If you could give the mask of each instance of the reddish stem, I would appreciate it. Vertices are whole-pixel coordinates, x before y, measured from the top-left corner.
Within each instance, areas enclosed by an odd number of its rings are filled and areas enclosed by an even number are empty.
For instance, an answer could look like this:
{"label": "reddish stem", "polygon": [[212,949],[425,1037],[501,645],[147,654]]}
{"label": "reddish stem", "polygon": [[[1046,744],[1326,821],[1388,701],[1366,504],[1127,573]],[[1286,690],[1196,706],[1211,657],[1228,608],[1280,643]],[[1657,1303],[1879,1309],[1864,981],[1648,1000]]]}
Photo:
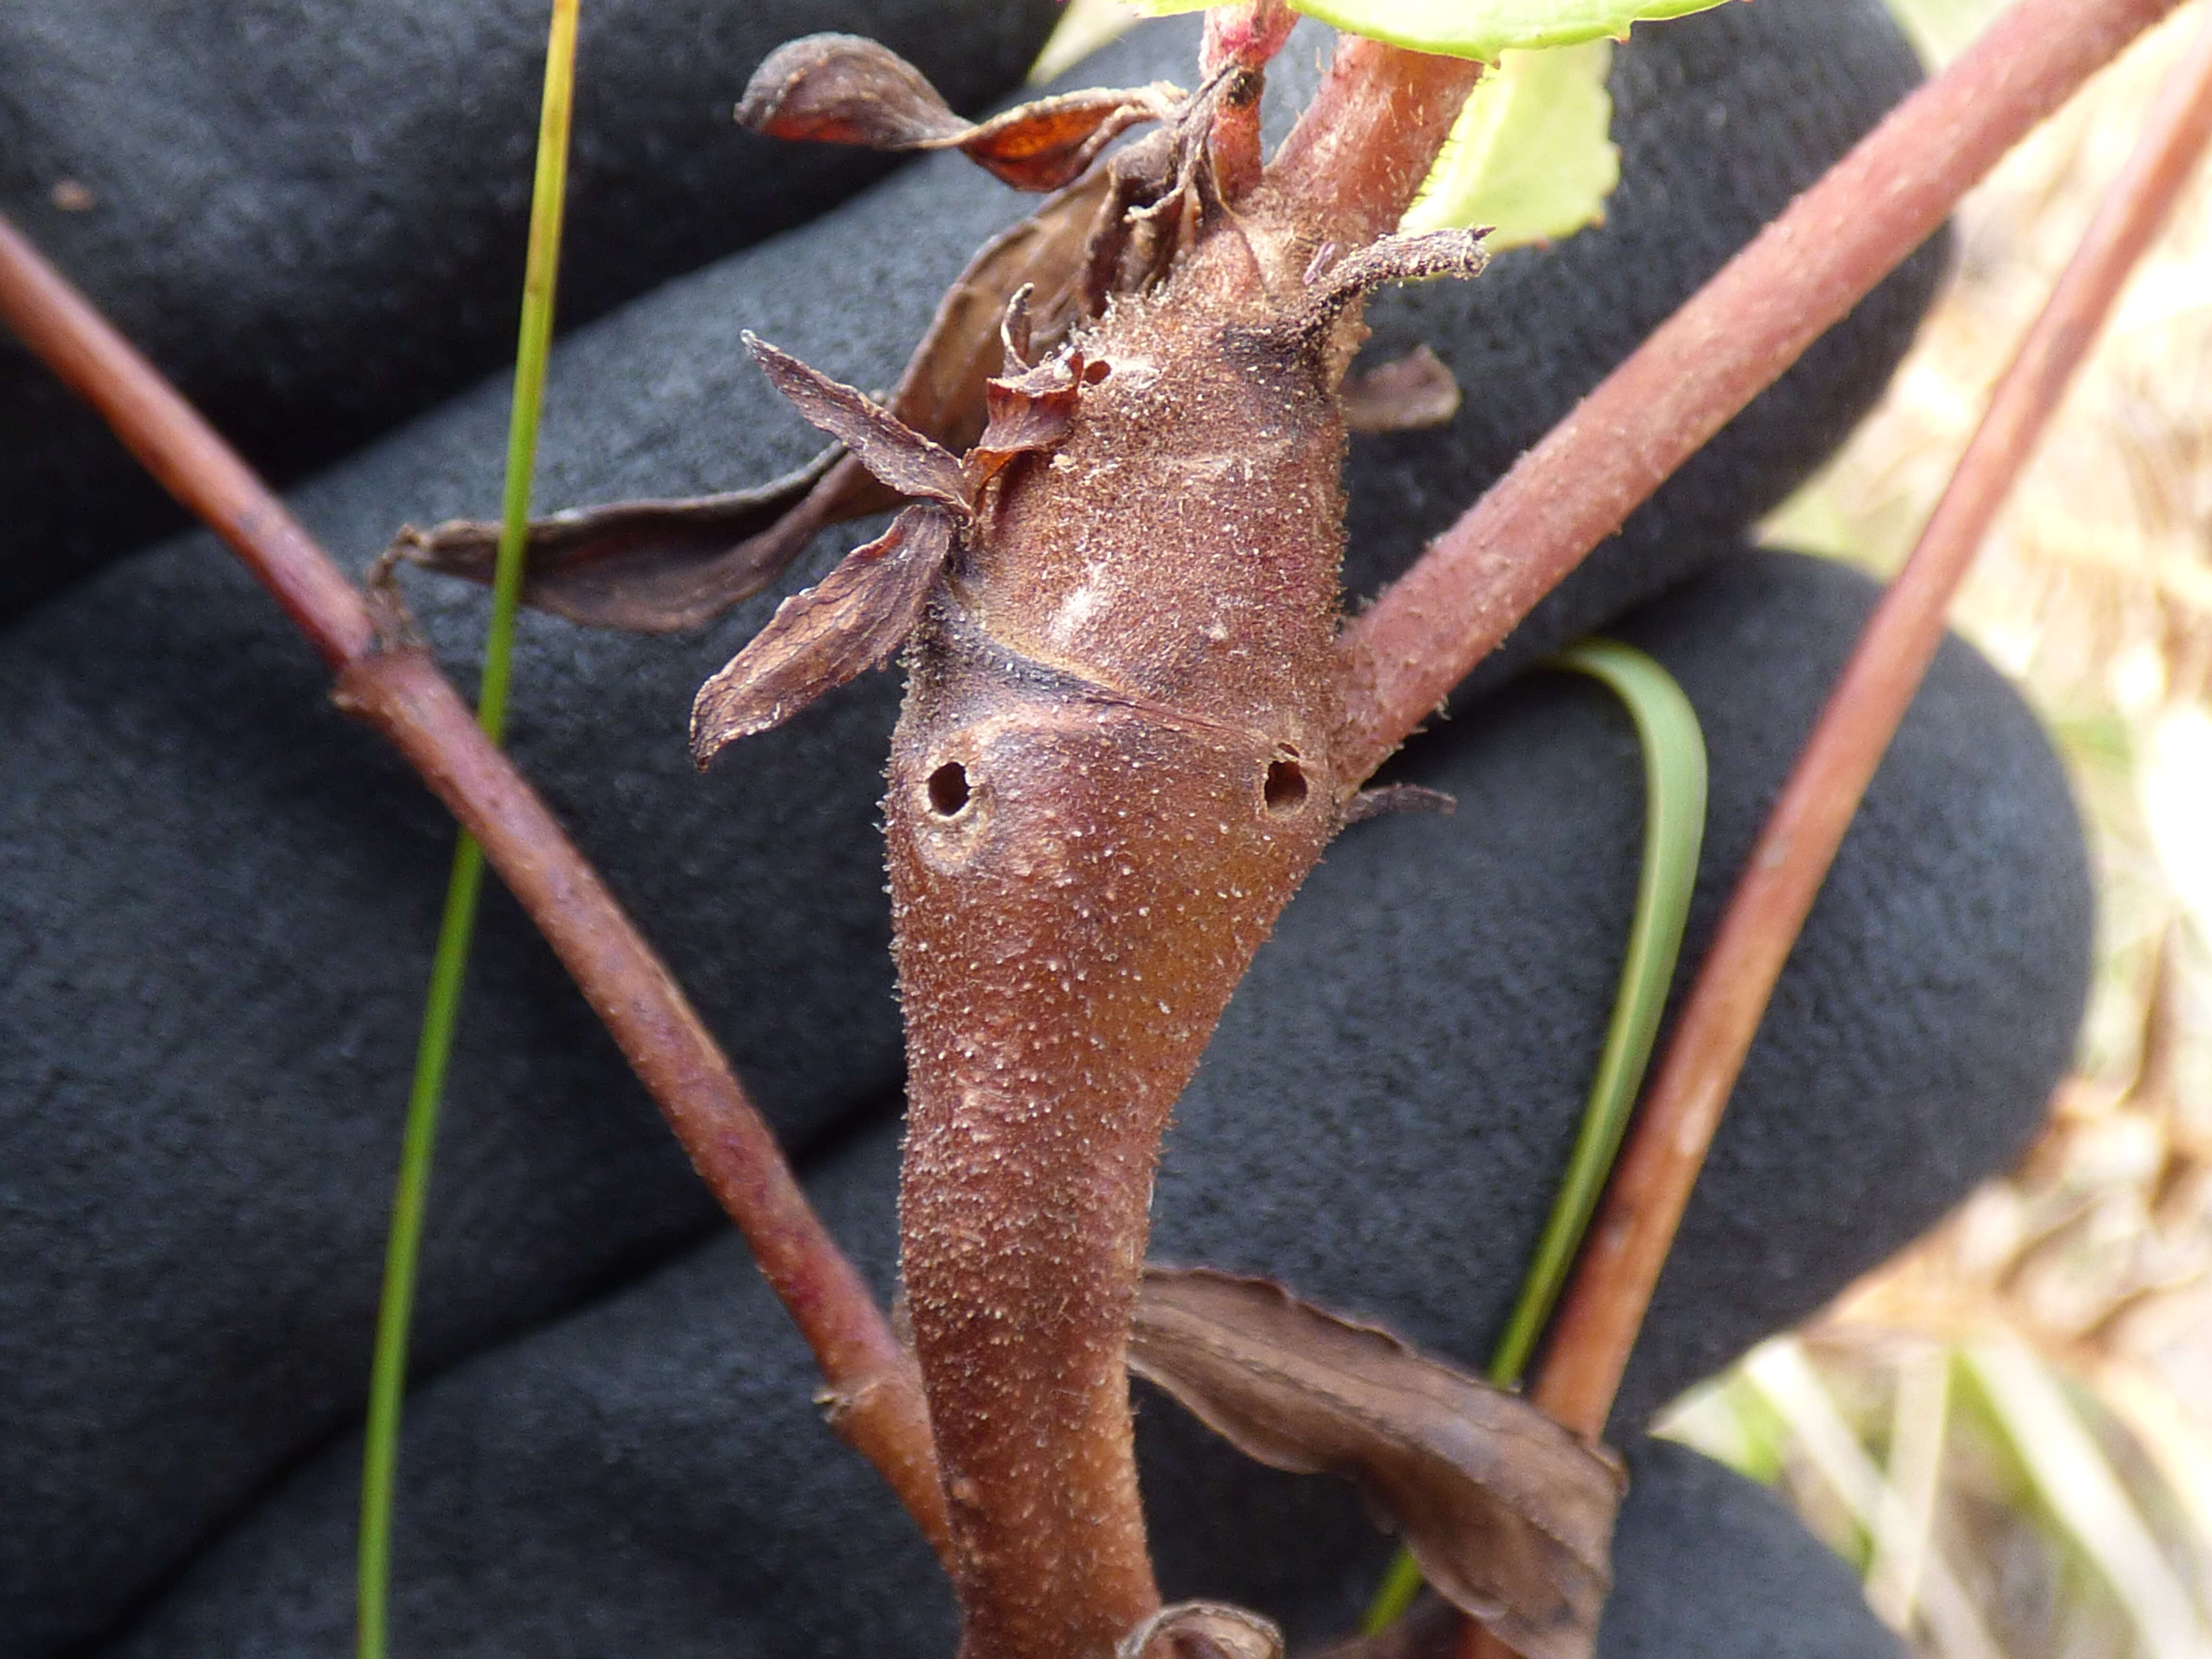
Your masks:
{"label": "reddish stem", "polygon": [[1589,1433],[1600,1432],[1695,1177],[1778,975],[1856,807],[1942,639],[1948,605],[2128,275],[2156,232],[2212,133],[2212,21],[2208,21],[2163,85],[2140,142],[1994,395],[1987,413],[1908,562],[1874,614],[1750,855],[1648,1095],[1565,1298],[1534,1394],[1560,1420]]}
{"label": "reddish stem", "polygon": [[260,480],[167,382],[4,218],[0,218],[0,315],[58,376],[101,413],[152,473],[227,541],[336,672],[337,702],[392,740],[471,834],[549,941],[661,1108],[699,1173],[735,1222],[815,1354],[832,1392],[832,1426],[884,1474],[941,1555],[948,1532],[918,1379],[860,1276],[817,1217],[770,1132],[682,991],[544,803],[422,651],[379,651],[365,599]]}
{"label": "reddish stem", "polygon": [[1247,194],[1261,175],[1261,94],[1265,65],[1278,53],[1297,19],[1285,0],[1248,0],[1248,3],[1215,8],[1206,14],[1200,65],[1201,84],[1232,64],[1242,72],[1225,87],[1215,112],[1210,142],[1218,183],[1224,199],[1234,203]]}
{"label": "reddish stem", "polygon": [[2130,40],[2174,8],[2179,0],[2023,0],[1963,58],[1916,93],[1741,252],[1588,397],[1343,634],[1350,715],[1343,763],[1354,777],[1378,766],[1518,620],[1668,477],[1937,228],[1960,198],[2006,150]]}
{"label": "reddish stem", "polygon": [[1267,170],[1268,184],[1281,193],[1285,219],[1295,221],[1316,245],[1332,240],[1342,252],[1356,250],[1395,228],[1427,174],[1483,69],[1480,63],[1412,52],[1364,38],[1348,36],[1340,40],[1321,88]]}

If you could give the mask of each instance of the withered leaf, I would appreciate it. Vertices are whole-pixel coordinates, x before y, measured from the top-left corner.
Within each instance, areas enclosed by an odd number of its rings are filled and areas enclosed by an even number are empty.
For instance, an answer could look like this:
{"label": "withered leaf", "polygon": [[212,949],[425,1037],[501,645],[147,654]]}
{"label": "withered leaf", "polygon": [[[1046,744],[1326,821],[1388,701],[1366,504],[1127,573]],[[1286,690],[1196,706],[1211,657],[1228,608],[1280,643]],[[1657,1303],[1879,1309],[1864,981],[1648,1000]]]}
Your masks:
{"label": "withered leaf", "polygon": [[[532,523],[523,602],[586,624],[659,632],[699,625],[769,584],[823,527],[896,507],[904,497],[836,447],[804,469],[754,489],[686,501],[626,502],[558,514]],[[948,291],[901,378],[889,410],[899,423],[956,453],[973,446],[987,424],[986,383],[1004,362],[999,327],[1013,293],[1028,285],[1035,296],[1028,311],[1038,349],[1056,345],[1075,319],[1076,277],[1085,237],[1106,190],[1103,173],[1064,191],[982,247]],[[497,524],[456,520],[424,531],[404,529],[394,553],[431,569],[488,584],[495,568]]]}
{"label": "withered leaf", "polygon": [[[843,453],[832,445],[805,466],[754,489],[684,499],[634,501],[564,511],[530,522],[526,542],[522,603],[585,624],[647,632],[671,631],[700,624],[772,581],[820,527],[795,511]],[[495,576],[501,526],[495,522],[451,520],[426,531],[404,526],[391,547],[391,555],[437,572],[489,586]]]}
{"label": "withered leaf", "polygon": [[823,693],[884,662],[914,629],[933,582],[951,551],[955,523],[945,508],[919,504],[902,511],[883,536],[848,554],[820,583],[781,602],[772,619],[736,658],[702,687],[692,710],[691,742],[694,762],[703,768],[729,742],[780,725]]}
{"label": "withered leaf", "polygon": [[898,150],[958,149],[1006,182],[1024,191],[1056,191],[1080,174],[1113,138],[1140,121],[1164,117],[1182,94],[1166,84],[1127,89],[1094,88],[1055,95],[1016,107],[977,125],[953,112],[918,69],[878,43],[850,34],[821,33],[789,42],[770,55],[756,72],[735,112],[738,123],[765,136]]}
{"label": "withered leaf", "polygon": [[964,514],[970,497],[957,458],[850,386],[832,380],[746,331],[741,338],[774,385],[808,422],[836,438],[880,481],[902,495],[935,500]]}
{"label": "withered leaf", "polygon": [[1085,362],[1079,352],[1043,363],[1016,377],[990,379],[986,385],[987,427],[963,463],[973,486],[978,488],[1017,454],[1054,448],[1066,437],[1081,394]]}
{"label": "withered leaf", "polygon": [[1002,375],[1012,376],[1034,366],[1036,361],[1032,349],[1032,321],[1029,306],[1034,292],[1033,283],[1024,283],[1009,297],[1001,319],[1000,332],[1002,349]]}
{"label": "withered leaf", "polygon": [[752,76],[734,113],[739,125],[764,136],[786,140],[808,140],[896,150],[958,141],[972,126],[950,108],[919,69],[874,40],[846,33],[822,33],[789,41],[769,54]]}
{"label": "withered leaf", "polygon": [[1127,89],[1094,88],[1053,96],[1016,107],[977,125],[957,147],[1006,183],[1025,191],[1042,192],[1060,189],[1082,173],[1115,137],[1144,121],[1163,118],[1182,94],[1170,85]]}
{"label": "withered leaf", "polygon": [[1589,1659],[1609,1579],[1608,1544],[1625,1480],[1619,1462],[1516,1396],[1412,1349],[1388,1332],[1342,1319],[1302,1302],[1273,1282],[1206,1270],[1146,1267],[1129,1346],[1130,1370],[1158,1385],[1255,1460],[1285,1470],[1351,1476],[1397,1527],[1429,1583],[1528,1659]]}
{"label": "withered leaf", "polygon": [[1432,428],[1448,423],[1457,413],[1462,400],[1461,389],[1448,366],[1424,343],[1405,356],[1347,378],[1341,390],[1341,403],[1347,430],[1357,433],[1378,434]]}

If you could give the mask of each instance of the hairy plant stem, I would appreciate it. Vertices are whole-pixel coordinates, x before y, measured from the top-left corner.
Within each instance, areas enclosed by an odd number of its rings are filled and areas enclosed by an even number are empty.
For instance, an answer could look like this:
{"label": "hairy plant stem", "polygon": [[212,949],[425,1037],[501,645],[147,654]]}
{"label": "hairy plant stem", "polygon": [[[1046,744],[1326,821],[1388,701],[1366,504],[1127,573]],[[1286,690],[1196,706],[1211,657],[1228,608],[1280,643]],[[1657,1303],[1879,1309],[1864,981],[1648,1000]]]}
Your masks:
{"label": "hairy plant stem", "polygon": [[[1974,48],[1906,100],[1734,258],[1508,472],[1342,635],[1349,724],[1343,759],[1355,776],[1377,767],[1527,612],[1667,478],[1939,227],[1958,200],[2008,149],[2133,38],[2173,9],[2179,0],[2022,0]],[[1353,97],[1364,104],[1391,100],[1397,83],[1382,64]],[[1404,94],[1414,104],[1425,80],[1407,66]],[[1340,124],[1353,133],[1374,125],[1352,112]],[[1321,159],[1341,148],[1334,141],[1314,148]]]}
{"label": "hairy plant stem", "polygon": [[1340,253],[1360,247],[1395,228],[1432,167],[1484,67],[1480,63],[1413,52],[1358,36],[1341,38],[1322,84],[1267,169],[1265,190],[1279,198],[1282,215],[1296,221],[1315,246],[1334,242]]}
{"label": "hairy plant stem", "polygon": [[817,1217],[769,1130],[679,988],[544,803],[421,649],[380,650],[365,598],[246,464],[178,393],[4,218],[0,218],[0,316],[61,379],[98,410],[154,476],[233,547],[337,676],[339,704],[390,738],[446,803],[548,939],[659,1106],[707,1185],[746,1237],[759,1265],[813,1351],[830,1388],[832,1426],[881,1471],[941,1554],[947,1534],[918,1379],[865,1283]]}

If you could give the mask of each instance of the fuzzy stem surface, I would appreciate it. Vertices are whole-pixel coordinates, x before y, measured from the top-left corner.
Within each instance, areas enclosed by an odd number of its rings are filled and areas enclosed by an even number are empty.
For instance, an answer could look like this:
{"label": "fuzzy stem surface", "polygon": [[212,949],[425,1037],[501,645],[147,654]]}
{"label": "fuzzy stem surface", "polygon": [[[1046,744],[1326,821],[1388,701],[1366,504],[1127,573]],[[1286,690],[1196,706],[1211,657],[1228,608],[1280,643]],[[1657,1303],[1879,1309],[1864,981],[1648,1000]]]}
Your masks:
{"label": "fuzzy stem surface", "polygon": [[1319,90],[1267,167],[1267,186],[1279,194],[1282,216],[1296,222],[1314,246],[1334,242],[1340,253],[1364,246],[1396,227],[1433,165],[1484,66],[1468,60],[1417,52],[1358,36],[1342,37]]}

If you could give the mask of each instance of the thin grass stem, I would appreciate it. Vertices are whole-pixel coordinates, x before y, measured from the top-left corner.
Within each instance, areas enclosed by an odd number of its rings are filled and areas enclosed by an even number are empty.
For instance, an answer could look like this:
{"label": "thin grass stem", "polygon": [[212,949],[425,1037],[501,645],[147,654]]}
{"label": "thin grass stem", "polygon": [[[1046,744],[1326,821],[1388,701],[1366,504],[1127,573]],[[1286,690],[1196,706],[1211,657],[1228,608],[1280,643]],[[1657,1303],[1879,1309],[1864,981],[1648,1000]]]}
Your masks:
{"label": "thin grass stem", "polygon": [[[384,1659],[388,1635],[392,1526],[396,1495],[398,1443],[411,1322],[436,1129],[460,1006],[484,870],[482,846],[465,830],[457,841],[433,966],[406,1118],[377,1328],[366,1428],[357,1572],[357,1653],[360,1659]],[[511,660],[553,314],[573,106],[574,69],[580,0],[552,0],[502,507],[502,525],[477,709],[478,724],[494,744],[503,734],[511,679]]]}

